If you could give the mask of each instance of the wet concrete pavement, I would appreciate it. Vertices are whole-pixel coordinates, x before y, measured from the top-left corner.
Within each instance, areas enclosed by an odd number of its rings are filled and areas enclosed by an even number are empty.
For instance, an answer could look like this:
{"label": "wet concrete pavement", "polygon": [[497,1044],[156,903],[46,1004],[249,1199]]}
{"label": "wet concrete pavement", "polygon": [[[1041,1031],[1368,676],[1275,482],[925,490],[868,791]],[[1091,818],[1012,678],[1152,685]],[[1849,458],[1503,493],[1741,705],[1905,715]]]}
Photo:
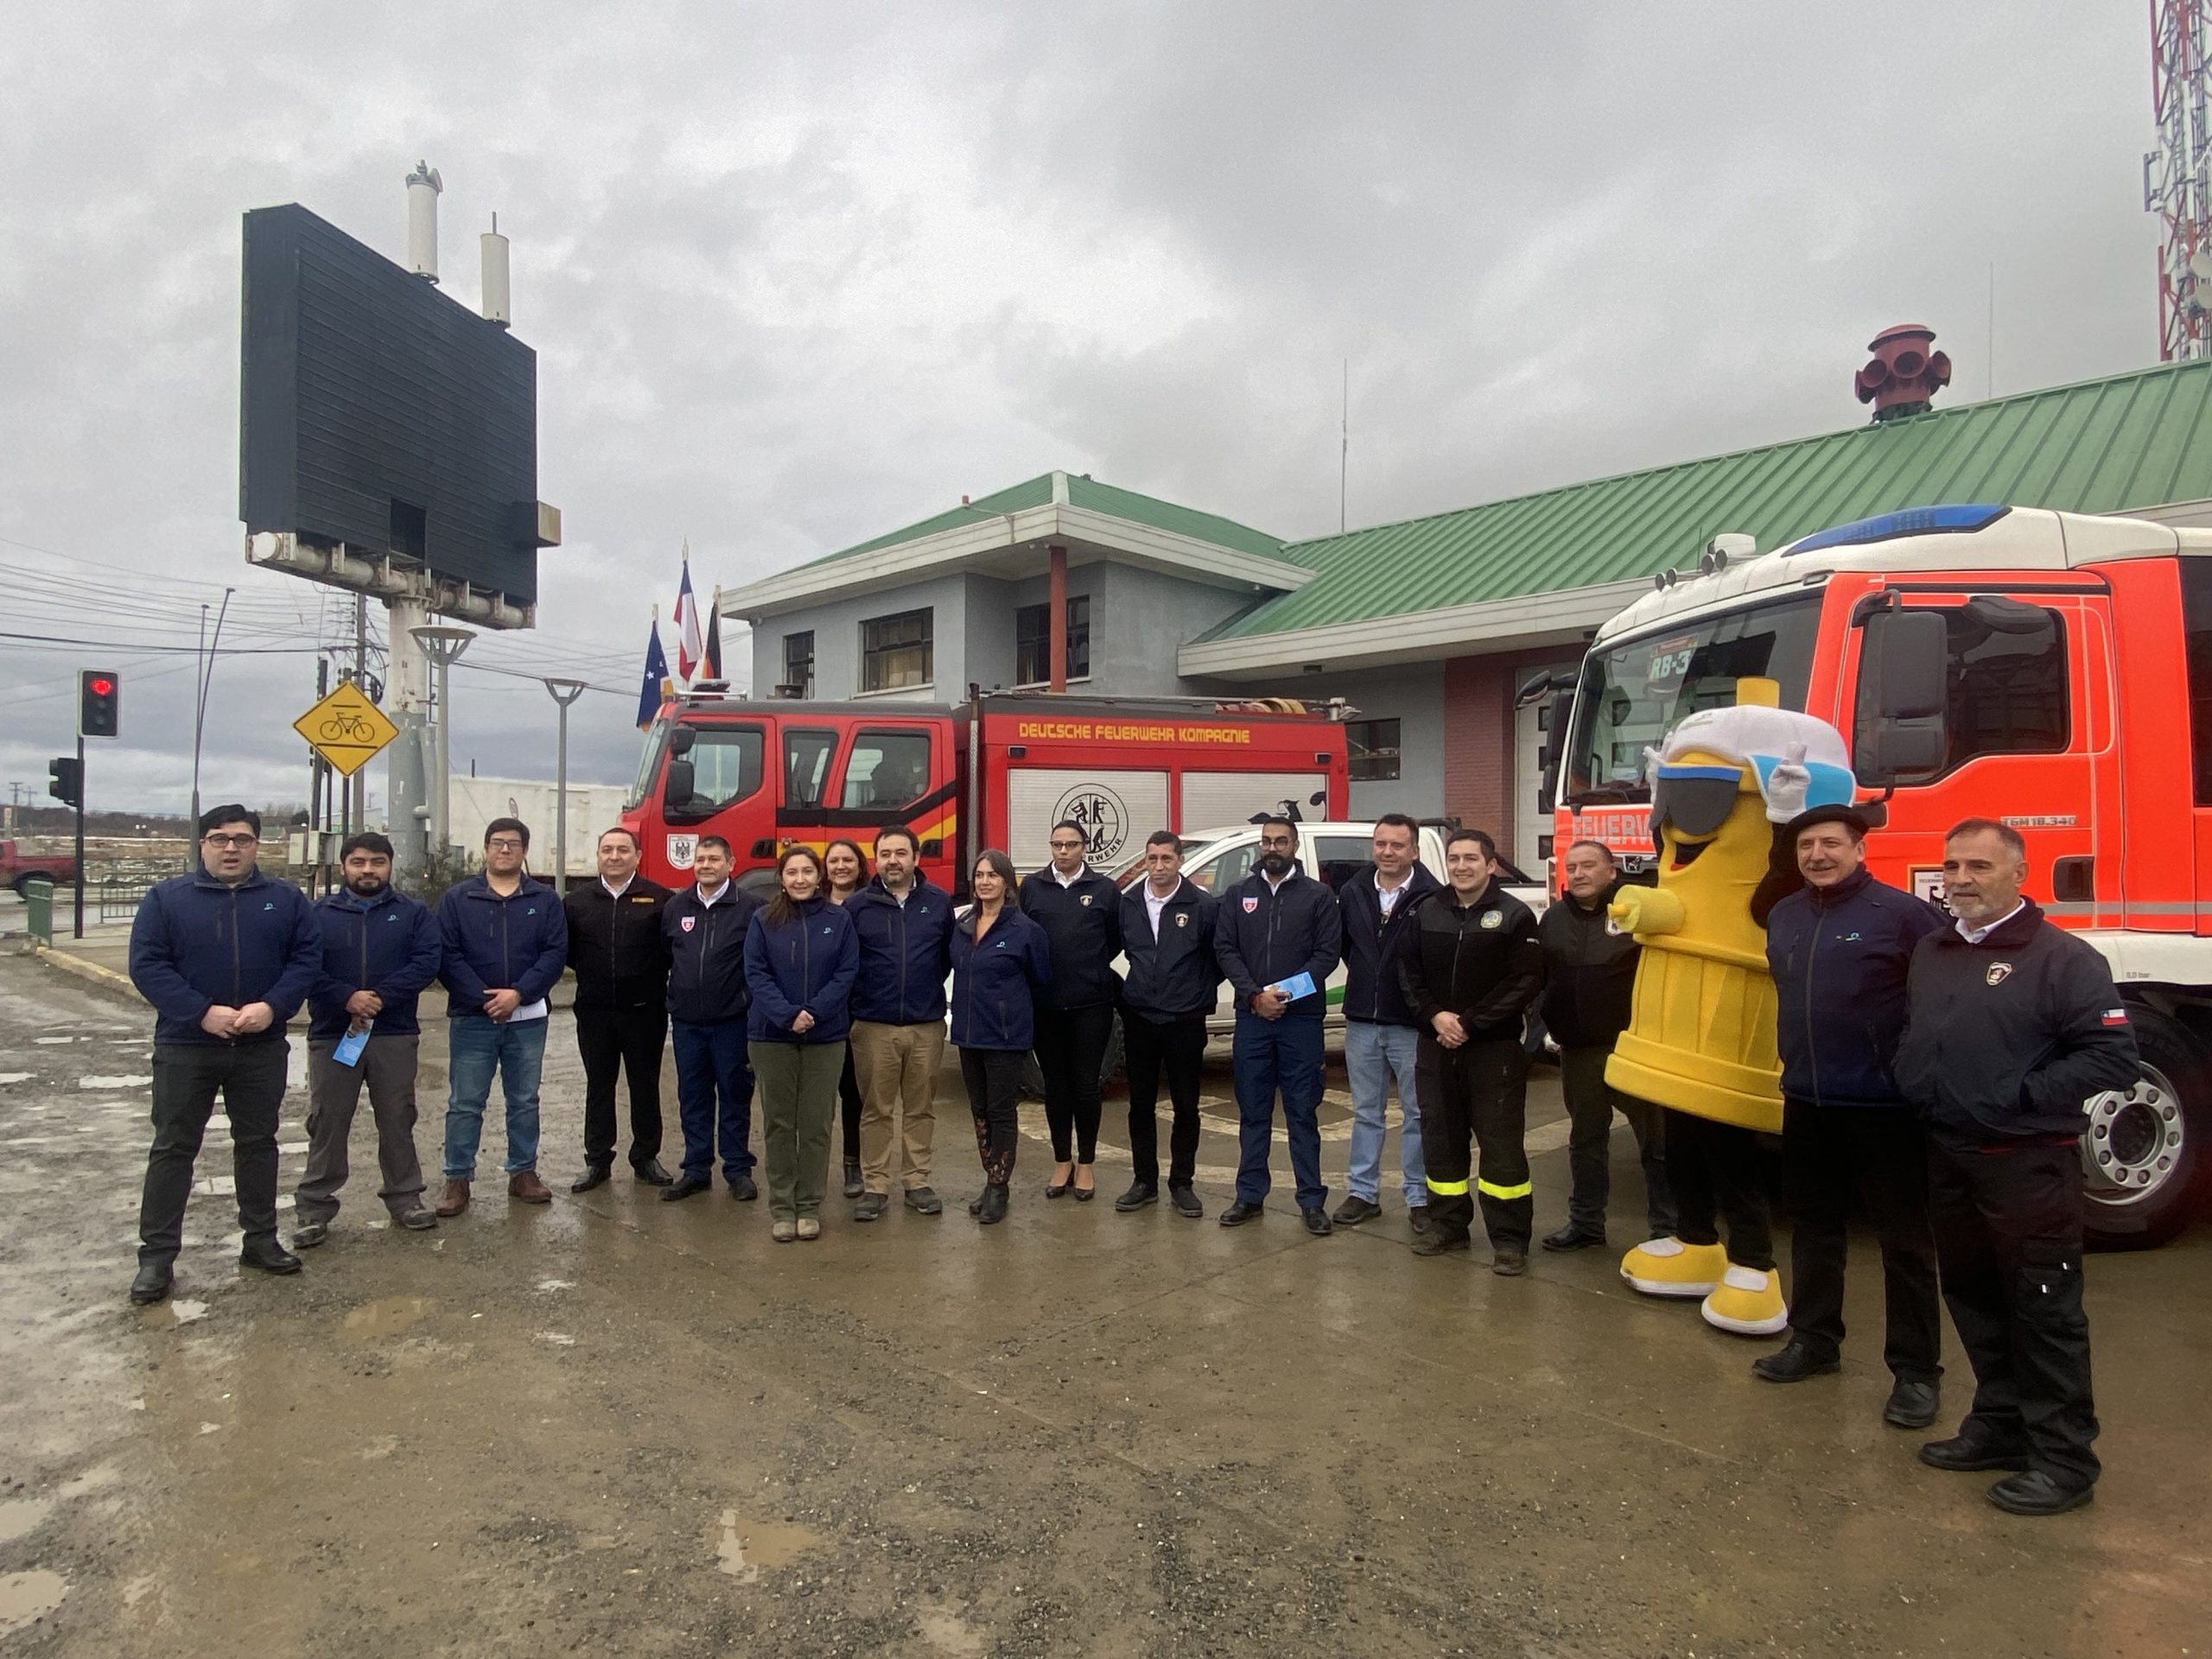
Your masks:
{"label": "wet concrete pavement", "polygon": [[[1207,1221],[1110,1211],[1127,1165],[1102,1154],[1098,1204],[1044,1201],[1049,1156],[1033,1115],[1007,1224],[981,1230],[963,1213],[976,1182],[964,1105],[944,1093],[939,1180],[948,1213],[854,1226],[833,1195],[818,1244],[773,1245],[763,1209],[711,1193],[671,1207],[626,1179],[572,1199],[580,1076],[564,1020],[550,1043],[543,1170],[561,1195],[550,1208],[511,1207],[493,1179],[469,1215],[421,1236],[382,1226],[365,1109],[345,1213],[298,1279],[240,1278],[220,1134],[210,1132],[174,1304],[144,1311],[126,1304],[145,1131],[145,1013],[23,958],[0,964],[0,1347],[10,1385],[0,1428],[0,1652],[118,1655],[628,1653],[1235,1654],[1306,1649],[1534,1655],[2178,1654],[2212,1647],[2212,1546],[2202,1508],[2212,1461],[2202,1379],[2212,1373],[2212,1230],[2152,1255],[2097,1258],[2088,1273],[2107,1472],[2097,1504],[2050,1522],[2008,1518],[1981,1501],[1984,1478],[1935,1474],[1879,1419],[1878,1271],[1855,1256],[1845,1373],[1786,1389],[1756,1382],[1745,1369],[1764,1350],[1624,1291],[1608,1252],[1544,1258],[1514,1281],[1465,1258],[1415,1260],[1389,1183],[1382,1219],[1322,1241],[1304,1237],[1281,1185],[1264,1223],[1234,1232],[1214,1225],[1234,1142],[1211,1126],[1201,1153]],[[1567,1179],[1553,1088],[1532,1095],[1539,1225],[1556,1223]],[[1616,1238],[1626,1243],[1641,1196],[1626,1131],[1616,1136]],[[419,1144],[434,1166],[442,1076],[426,1070]],[[283,1133],[287,1193],[305,1151],[296,1091]],[[1345,1156],[1340,1125],[1324,1151],[1334,1187]],[[487,1118],[485,1173],[499,1161],[497,1110]],[[1954,1351],[1949,1413],[1967,1392]]]}

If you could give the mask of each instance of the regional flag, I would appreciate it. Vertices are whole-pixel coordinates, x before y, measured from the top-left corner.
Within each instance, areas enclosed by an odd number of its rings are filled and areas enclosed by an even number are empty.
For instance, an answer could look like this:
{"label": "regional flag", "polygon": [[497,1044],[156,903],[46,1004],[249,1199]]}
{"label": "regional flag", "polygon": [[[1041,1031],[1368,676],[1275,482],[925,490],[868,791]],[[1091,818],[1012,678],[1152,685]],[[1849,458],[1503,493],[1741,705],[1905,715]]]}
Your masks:
{"label": "regional flag", "polygon": [[684,543],[683,569],[674,619],[678,632],[677,653],[677,679],[688,690],[700,665],[704,652],[697,603],[689,578],[688,541]]}
{"label": "regional flag", "polygon": [[649,641],[643,672],[640,696],[636,722],[640,731],[647,728],[656,718],[668,694],[668,670],[665,657],[658,637],[657,616],[650,626]]}
{"label": "regional flag", "polygon": [[722,650],[720,637],[719,615],[719,588],[709,603],[706,640],[700,668],[701,677],[707,680],[720,680],[725,677],[722,668]]}

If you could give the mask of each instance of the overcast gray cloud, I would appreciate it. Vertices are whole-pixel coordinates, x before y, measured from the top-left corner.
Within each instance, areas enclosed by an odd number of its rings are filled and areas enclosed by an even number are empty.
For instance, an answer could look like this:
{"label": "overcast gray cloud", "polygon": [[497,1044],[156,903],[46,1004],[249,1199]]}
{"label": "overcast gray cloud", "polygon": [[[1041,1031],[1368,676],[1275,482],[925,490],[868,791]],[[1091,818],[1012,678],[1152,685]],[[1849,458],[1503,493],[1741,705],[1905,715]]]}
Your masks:
{"label": "overcast gray cloud", "polygon": [[[1932,323],[1959,367],[1950,400],[1983,395],[1989,270],[1996,269],[1995,388],[2000,392],[2120,371],[2155,359],[2152,221],[2140,212],[2141,154],[2149,145],[2146,22],[2138,5],[1536,6],[1444,4],[585,5],[14,5],[0,12],[1,129],[13,200],[0,229],[0,557],[12,631],[114,641],[47,649],[0,639],[0,779],[39,780],[69,734],[68,673],[82,661],[128,666],[127,738],[95,760],[94,804],[178,804],[189,782],[190,665],[151,646],[191,641],[201,601],[236,586],[229,639],[270,654],[226,658],[217,676],[206,778],[256,798],[298,797],[306,769],[286,722],[313,695],[313,645],[350,630],[321,589],[243,565],[236,499],[238,214],[295,199],[395,257],[404,252],[403,176],[419,157],[441,168],[447,291],[475,302],[475,236],[496,209],[513,240],[516,332],[540,353],[540,493],[564,509],[568,545],[544,556],[540,634],[480,640],[483,664],[582,673],[625,695],[586,697],[572,726],[574,776],[617,781],[632,769],[632,696],[651,603],[671,604],[686,536],[699,586],[732,585],[1058,465],[1300,537],[1336,527],[1339,365],[1352,360],[1351,521],[1370,523],[1859,422],[1847,383],[1872,332],[1898,320]],[[459,675],[454,753],[488,774],[550,777],[552,705],[525,680]]]}

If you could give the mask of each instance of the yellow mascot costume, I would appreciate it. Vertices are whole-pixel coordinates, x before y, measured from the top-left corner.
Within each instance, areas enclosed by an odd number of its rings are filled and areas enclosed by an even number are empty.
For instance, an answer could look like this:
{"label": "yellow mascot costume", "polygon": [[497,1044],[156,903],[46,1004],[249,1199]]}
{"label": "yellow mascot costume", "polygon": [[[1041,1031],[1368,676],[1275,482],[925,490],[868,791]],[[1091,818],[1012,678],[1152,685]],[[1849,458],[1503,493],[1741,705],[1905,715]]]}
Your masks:
{"label": "yellow mascot costume", "polygon": [[[1781,1332],[1788,1317],[1772,1251],[1753,1135],[1781,1131],[1782,1117],[1776,1000],[1753,899],[1769,872],[1777,828],[1810,806],[1852,802],[1857,790],[1841,735],[1819,718],[1781,709],[1774,681],[1739,680],[1736,706],[1690,714],[1649,753],[1658,887],[1624,887],[1610,909],[1613,920],[1641,944],[1630,1021],[1607,1065],[1606,1080],[1620,1092],[1667,1108],[1668,1162],[1680,1215],[1676,1234],[1630,1249],[1620,1270],[1631,1287],[1653,1296],[1701,1299],[1702,1316],[1719,1329],[1751,1336]],[[1727,1215],[1728,1245],[1720,1243],[1717,1221]]]}

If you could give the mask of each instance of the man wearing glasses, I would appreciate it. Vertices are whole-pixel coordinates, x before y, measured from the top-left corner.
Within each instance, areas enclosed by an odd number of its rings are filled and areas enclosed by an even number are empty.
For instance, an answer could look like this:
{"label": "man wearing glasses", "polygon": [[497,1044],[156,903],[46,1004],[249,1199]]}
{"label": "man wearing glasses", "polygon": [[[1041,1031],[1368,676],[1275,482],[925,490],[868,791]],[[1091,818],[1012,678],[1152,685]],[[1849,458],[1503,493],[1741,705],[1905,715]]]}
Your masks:
{"label": "man wearing glasses", "polygon": [[152,1094],[153,1136],[141,1204],[139,1268],[129,1294],[136,1304],[156,1303],[169,1294],[194,1164],[217,1094],[223,1097],[232,1141],[242,1265],[279,1275],[298,1273],[302,1262],[277,1241],[278,1125],[289,1052],[283,1028],[314,986],[321,963],[321,936],[310,906],[298,887],[264,878],[257,868],[260,817],[244,805],[224,804],[207,811],[199,822],[200,868],[155,885],[141,904],[130,934],[130,971],[133,983],[156,1012]]}
{"label": "man wearing glasses", "polygon": [[486,826],[484,871],[448,888],[437,907],[443,949],[440,978],[448,989],[449,1095],[445,1126],[444,1185],[435,1209],[438,1217],[456,1217],[468,1206],[485,1111],[495,1073],[505,1095],[510,1196],[524,1203],[548,1204],[552,1195],[536,1171],[539,1132],[538,1093],[545,1041],[549,993],[563,971],[568,949],[567,918],[553,890],[525,873],[528,827],[514,817],[501,817]]}

